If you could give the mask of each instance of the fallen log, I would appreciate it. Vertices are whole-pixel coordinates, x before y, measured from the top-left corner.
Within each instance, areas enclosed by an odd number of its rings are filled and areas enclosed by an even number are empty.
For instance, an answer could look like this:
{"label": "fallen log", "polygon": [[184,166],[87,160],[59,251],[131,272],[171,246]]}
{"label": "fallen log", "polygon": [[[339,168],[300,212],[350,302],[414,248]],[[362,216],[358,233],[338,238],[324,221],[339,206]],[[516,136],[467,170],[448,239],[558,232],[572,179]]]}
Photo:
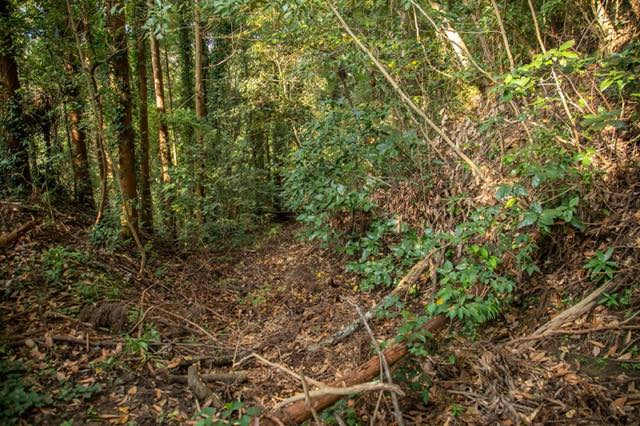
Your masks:
{"label": "fallen log", "polygon": [[[387,305],[397,296],[404,291],[408,291],[413,284],[417,281],[424,272],[431,264],[434,250],[415,264],[392,291],[371,309],[366,312],[364,316],[367,321],[373,318],[375,312]],[[332,346],[345,339],[361,328],[363,324],[359,317],[351,323],[343,327],[336,333],[317,344],[311,345],[306,349],[310,352],[315,352],[324,347]],[[434,276],[432,273],[432,280]]]}
{"label": "fallen log", "polygon": [[38,223],[38,220],[35,219],[21,226],[13,231],[6,234],[0,235],[0,248],[3,248],[9,245],[13,242],[21,237]]}
{"label": "fallen log", "polygon": [[[299,400],[289,406],[269,415],[260,417],[260,425],[275,426],[279,424],[273,419],[275,418],[286,424],[299,424],[311,418],[312,412],[310,408],[305,400]],[[354,373],[344,379],[335,381],[329,385],[332,388],[351,387],[368,382],[379,376],[381,367],[380,362],[380,357],[376,355],[356,369]],[[394,365],[409,354],[409,349],[406,343],[398,343],[382,351],[387,362],[390,367]],[[310,405],[318,412],[323,410],[329,407],[341,399],[345,395],[329,394],[319,396],[310,398]],[[425,330],[435,335],[441,331],[449,324],[450,320],[446,316],[440,315],[430,320],[425,326]]]}

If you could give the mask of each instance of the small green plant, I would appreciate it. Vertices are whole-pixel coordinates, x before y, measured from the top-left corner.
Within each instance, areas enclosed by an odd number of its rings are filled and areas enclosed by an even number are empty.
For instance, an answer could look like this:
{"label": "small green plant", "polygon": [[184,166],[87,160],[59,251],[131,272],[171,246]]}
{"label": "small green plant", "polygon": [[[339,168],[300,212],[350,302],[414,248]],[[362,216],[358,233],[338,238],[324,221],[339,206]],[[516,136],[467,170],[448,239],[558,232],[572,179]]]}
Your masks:
{"label": "small green plant", "polygon": [[625,307],[630,305],[631,295],[631,289],[628,289],[621,293],[604,293],[599,300],[598,303],[605,306],[610,309],[617,308]]}
{"label": "small green plant", "polygon": [[600,251],[596,251],[595,255],[584,265],[585,269],[589,270],[589,276],[592,281],[608,281],[612,279],[618,268],[617,262],[610,260],[614,250],[613,248],[608,248],[604,253]]}
{"label": "small green plant", "polygon": [[94,383],[90,385],[84,386],[86,385],[77,384],[74,386],[72,386],[67,381],[58,394],[57,399],[64,401],[70,401],[75,399],[79,399],[83,401],[88,400],[92,398],[96,395],[102,392],[102,386],[98,383]]}
{"label": "small green plant", "polygon": [[146,330],[141,337],[133,337],[125,336],[125,350],[130,353],[135,354],[140,354],[144,358],[146,358],[151,345],[151,343],[160,342],[160,335],[158,331],[153,327],[149,326]]}
{"label": "small green plant", "polygon": [[460,416],[465,412],[465,408],[456,403],[453,403],[450,408],[450,412],[453,417],[456,418]]}
{"label": "small green plant", "polygon": [[40,407],[49,403],[51,399],[48,395],[37,392],[23,380],[23,374],[27,372],[24,366],[19,362],[7,360],[0,360],[0,424],[4,424],[9,425],[17,423],[17,419],[32,408]]}
{"label": "small green plant", "polygon": [[58,284],[61,282],[64,275],[71,268],[71,261],[80,262],[85,258],[82,254],[64,247],[54,247],[47,250],[42,256],[42,263],[45,270],[45,277],[48,284]]}
{"label": "small green plant", "polygon": [[194,418],[196,426],[220,426],[224,425],[245,426],[249,426],[252,419],[260,413],[260,409],[253,407],[245,408],[243,403],[240,401],[235,401],[224,404],[224,410],[219,411],[212,407],[208,407],[201,410]]}
{"label": "small green plant", "polygon": [[320,415],[321,421],[328,426],[332,426],[340,424],[336,419],[336,415],[339,414],[340,416],[348,426],[360,426],[362,423],[357,414],[356,410],[348,405],[347,401],[343,399],[338,402],[328,409],[323,411]]}

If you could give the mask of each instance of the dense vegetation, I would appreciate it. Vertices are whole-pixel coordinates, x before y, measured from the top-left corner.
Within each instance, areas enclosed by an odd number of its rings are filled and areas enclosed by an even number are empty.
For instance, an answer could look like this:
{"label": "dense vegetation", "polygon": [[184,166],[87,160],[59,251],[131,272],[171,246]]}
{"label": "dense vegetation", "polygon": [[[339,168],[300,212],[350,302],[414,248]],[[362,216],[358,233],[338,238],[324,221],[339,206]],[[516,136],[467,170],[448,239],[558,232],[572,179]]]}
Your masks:
{"label": "dense vegetation", "polygon": [[[398,320],[397,338],[417,357],[430,354],[432,334],[424,325],[438,316],[458,321],[465,336],[476,336],[479,326],[522,303],[520,286],[561,269],[563,256],[579,247],[589,256],[580,260],[581,282],[606,286],[601,303],[613,309],[621,304],[632,308],[637,281],[631,278],[638,265],[640,46],[638,1],[476,0],[459,1],[111,0],[0,0],[0,195],[7,200],[37,200],[52,221],[59,206],[69,206],[95,219],[87,229],[91,246],[113,252],[132,249],[142,271],[168,250],[184,254],[210,249],[218,251],[245,246],[276,224],[294,219],[304,225],[299,236],[339,256],[345,271],[358,279],[352,291],[389,293],[423,258],[430,273],[405,289],[422,303],[418,310],[395,292],[384,300],[382,316]],[[79,253],[54,247],[45,253],[48,286],[60,282],[66,263],[84,263]],[[2,392],[23,392],[1,421],[46,403],[11,375]],[[225,416],[244,411],[236,405]]]}

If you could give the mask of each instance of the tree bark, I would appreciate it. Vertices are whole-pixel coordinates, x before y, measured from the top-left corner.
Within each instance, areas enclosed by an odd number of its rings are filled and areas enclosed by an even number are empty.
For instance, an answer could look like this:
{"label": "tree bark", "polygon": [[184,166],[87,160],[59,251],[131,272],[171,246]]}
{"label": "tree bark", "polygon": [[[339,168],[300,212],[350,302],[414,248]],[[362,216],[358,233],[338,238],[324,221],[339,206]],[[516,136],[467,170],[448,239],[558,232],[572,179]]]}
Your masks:
{"label": "tree bark", "polygon": [[[203,56],[203,48],[202,31],[200,17],[200,4],[199,0],[195,0],[194,11],[195,52],[195,104],[196,116],[199,121],[204,121],[206,114],[204,96]],[[197,211],[197,216],[200,222],[202,222],[202,201],[204,194],[204,190],[202,180],[202,163],[198,162],[196,170],[196,180],[195,191],[198,201],[199,207]],[[204,143],[203,136],[201,130],[197,129],[196,134],[197,146],[202,150]]]}
{"label": "tree bark", "polygon": [[75,194],[76,200],[82,205],[91,209],[95,208],[93,196],[93,190],[89,168],[86,141],[86,135],[82,125],[83,108],[84,104],[80,95],[80,91],[75,78],[79,71],[74,54],[68,54],[65,63],[65,69],[67,73],[66,95],[69,99],[69,107],[67,113],[67,117],[69,124],[71,145],[72,149],[72,166],[76,190]]}
{"label": "tree bark", "polygon": [[[159,43],[156,37],[150,33],[149,35],[152,63],[156,108],[158,115],[158,142],[161,166],[161,179],[162,183],[165,187],[171,184],[170,168],[171,166],[171,155],[168,137],[168,129],[165,116],[165,103],[164,90]],[[170,238],[175,238],[176,232],[175,218],[172,207],[172,197],[166,195],[164,200],[165,206],[165,225]],[[153,4],[149,0],[148,5],[149,9],[153,8]]]}
{"label": "tree bark", "polygon": [[[138,216],[134,137],[132,122],[132,102],[126,28],[126,19],[124,13],[124,3],[120,0],[108,0],[106,4],[107,24],[114,51],[112,52],[110,64],[111,68],[112,88],[116,97],[116,122],[114,128],[118,142],[119,164],[119,180],[122,191],[123,205],[125,218],[133,228],[136,235],[138,230]],[[124,232],[128,235],[129,229],[124,226]]]}
{"label": "tree bark", "polygon": [[9,0],[0,0],[0,136],[5,142],[5,148],[12,157],[9,180],[10,185],[15,188],[21,187],[25,190],[30,188],[32,181],[28,154],[23,110],[20,97],[20,84],[13,40],[10,23],[11,13],[11,5]]}
{"label": "tree bark", "polygon": [[148,99],[147,72],[147,49],[145,39],[145,32],[142,27],[146,17],[146,0],[137,0],[135,7],[135,14],[134,29],[136,40],[136,65],[138,96],[140,146],[139,173],[141,210],[140,211],[140,224],[142,229],[148,234],[153,233],[153,220],[152,199],[150,181],[149,144]]}

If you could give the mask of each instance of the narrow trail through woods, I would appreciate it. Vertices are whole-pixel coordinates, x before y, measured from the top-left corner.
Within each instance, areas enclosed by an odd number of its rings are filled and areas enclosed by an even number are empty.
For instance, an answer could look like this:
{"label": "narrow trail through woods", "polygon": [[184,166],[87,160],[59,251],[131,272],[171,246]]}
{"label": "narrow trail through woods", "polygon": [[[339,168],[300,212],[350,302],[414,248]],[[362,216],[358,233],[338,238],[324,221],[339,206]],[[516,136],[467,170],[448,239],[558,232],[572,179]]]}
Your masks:
{"label": "narrow trail through woods", "polygon": [[[76,423],[149,424],[160,420],[167,424],[189,424],[202,406],[189,379],[191,366],[198,365],[199,376],[218,402],[242,401],[245,407],[261,407],[269,412],[281,401],[301,391],[300,381],[283,369],[329,384],[353,373],[376,353],[366,332],[362,329],[335,345],[309,350],[359,317],[351,302],[366,310],[376,305],[390,291],[354,292],[356,277],[344,272],[344,261],[332,251],[298,238],[299,224],[278,224],[246,248],[221,252],[161,252],[152,254],[144,275],[138,277],[136,259],[126,250],[105,251],[90,245],[85,218],[72,212],[54,210],[54,221],[39,207],[3,201],[1,211],[14,228],[37,217],[39,222],[11,250],[0,253],[5,292],[0,307],[3,323],[2,346],[25,383],[48,395],[48,400],[39,400],[26,420],[47,424],[73,419]],[[411,424],[442,424],[455,417],[450,408],[469,400],[462,417],[471,425],[494,410],[497,404],[522,415],[546,418],[567,407],[580,407],[582,417],[624,416],[640,398],[631,381],[639,376],[634,363],[628,363],[625,353],[633,346],[632,323],[622,323],[599,306],[587,322],[577,319],[571,328],[596,330],[586,339],[563,338],[562,334],[526,341],[546,313],[534,303],[519,303],[471,340],[449,330],[429,357],[412,357],[394,369],[394,377],[406,393],[401,402],[404,418]],[[523,289],[522,298],[554,299],[549,283],[568,281],[575,267],[556,271]],[[372,319],[370,323],[378,341],[394,338],[400,319]],[[346,412],[359,404],[376,404],[377,392],[349,397],[336,410]],[[406,298],[408,309],[418,311],[430,294],[428,270],[420,279],[424,287],[419,301]],[[384,397],[388,412],[376,424],[393,423],[391,401]],[[611,360],[603,364],[595,355],[606,349]],[[430,387],[411,387],[416,380],[428,380]],[[524,342],[508,343],[522,337]]]}

